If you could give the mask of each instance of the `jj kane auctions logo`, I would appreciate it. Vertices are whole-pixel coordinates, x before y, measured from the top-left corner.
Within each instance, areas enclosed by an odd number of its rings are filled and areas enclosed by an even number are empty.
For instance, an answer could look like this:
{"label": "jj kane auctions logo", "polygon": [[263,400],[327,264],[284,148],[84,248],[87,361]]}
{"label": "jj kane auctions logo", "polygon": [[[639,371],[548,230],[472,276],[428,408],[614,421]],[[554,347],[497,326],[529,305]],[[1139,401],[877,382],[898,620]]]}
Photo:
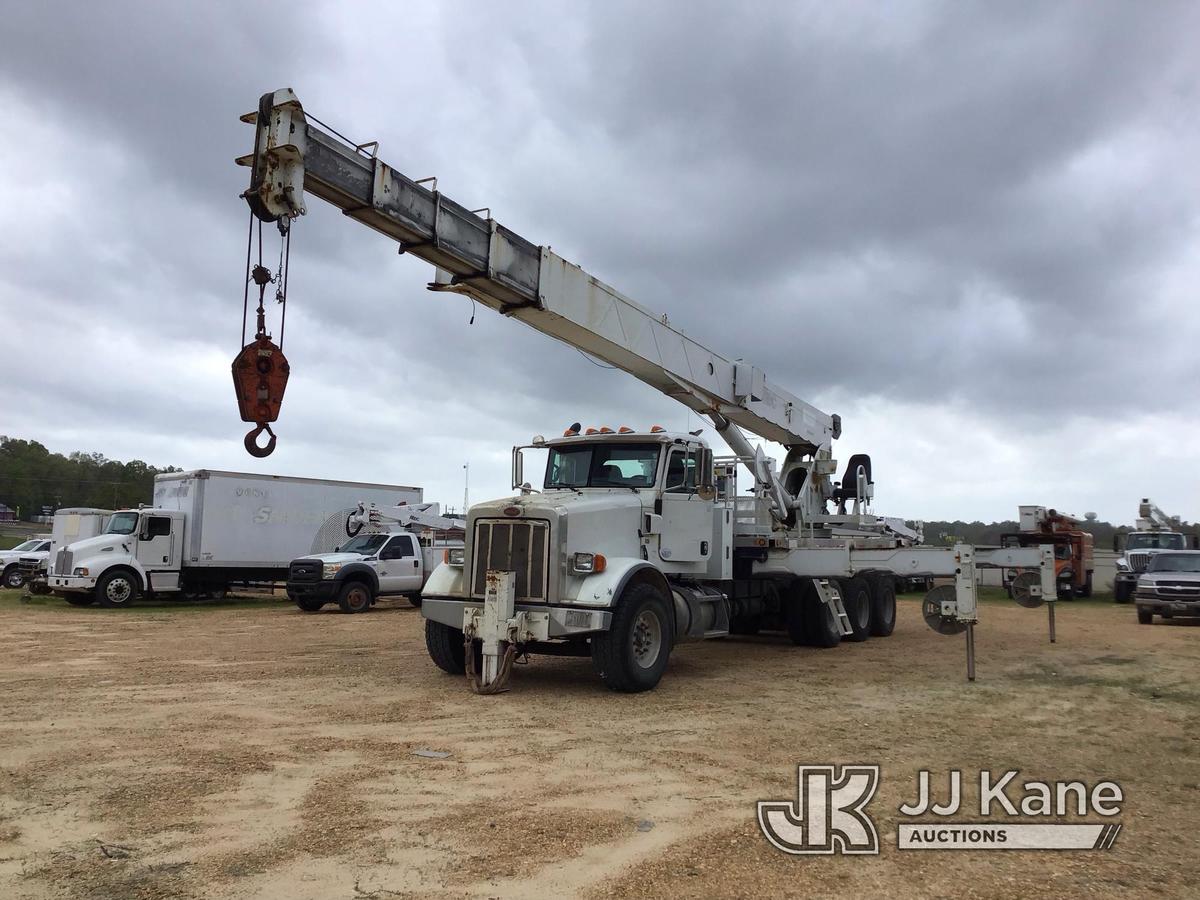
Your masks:
{"label": "jj kane auctions logo", "polygon": [[[875,823],[866,810],[880,783],[880,766],[865,765],[801,765],[797,772],[797,799],[757,803],[758,824],[767,840],[782,852],[798,855],[827,854],[879,854],[879,841]],[[917,800],[898,807],[902,817],[933,816],[935,821],[901,822],[896,830],[898,849],[1022,849],[1101,850],[1111,848],[1121,828],[1120,822],[1001,822],[945,821],[963,811],[962,771],[950,770],[947,780],[948,792],[945,802],[935,802],[929,770],[918,771]],[[1009,770],[997,775],[986,769],[979,773],[979,815],[1029,818],[1097,815],[1108,819],[1120,815],[1124,792],[1115,782],[1101,781],[1090,787],[1082,781],[1028,781],[1017,784],[1019,770]]]}

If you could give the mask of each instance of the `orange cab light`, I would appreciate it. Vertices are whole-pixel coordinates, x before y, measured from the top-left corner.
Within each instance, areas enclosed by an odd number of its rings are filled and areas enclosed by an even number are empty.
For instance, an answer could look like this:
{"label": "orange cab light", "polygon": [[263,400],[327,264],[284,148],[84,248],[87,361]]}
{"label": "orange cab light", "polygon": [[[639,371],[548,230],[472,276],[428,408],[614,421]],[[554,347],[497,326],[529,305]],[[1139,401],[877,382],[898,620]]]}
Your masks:
{"label": "orange cab light", "polygon": [[607,426],[603,426],[598,430],[603,434],[610,434],[614,433],[613,429]]}
{"label": "orange cab light", "polygon": [[594,556],[592,574],[605,572],[607,561],[604,555],[597,553]]}
{"label": "orange cab light", "polygon": [[658,425],[653,425],[650,429],[650,433],[661,433],[665,430],[662,426]]}
{"label": "orange cab light", "polygon": [[565,437],[570,436],[574,436],[578,435],[579,431],[569,428],[563,431],[563,436]]}
{"label": "orange cab light", "polygon": [[593,435],[599,433],[595,427],[589,427],[583,432],[587,435]]}
{"label": "orange cab light", "polygon": [[626,434],[633,433],[633,429],[627,426],[619,426],[618,433],[622,434]]}

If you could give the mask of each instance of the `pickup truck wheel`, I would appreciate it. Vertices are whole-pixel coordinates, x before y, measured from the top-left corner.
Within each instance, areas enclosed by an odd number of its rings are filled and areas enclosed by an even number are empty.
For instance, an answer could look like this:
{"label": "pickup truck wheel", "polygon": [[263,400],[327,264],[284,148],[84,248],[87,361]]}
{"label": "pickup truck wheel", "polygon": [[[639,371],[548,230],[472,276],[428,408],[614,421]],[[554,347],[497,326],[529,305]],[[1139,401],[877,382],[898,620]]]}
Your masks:
{"label": "pickup truck wheel", "polygon": [[843,639],[850,642],[864,642],[871,636],[872,614],[871,592],[867,580],[860,575],[847,579],[840,579],[839,584],[844,606],[850,621],[852,632]]}
{"label": "pickup truck wheel", "polygon": [[108,608],[130,607],[137,598],[140,589],[136,576],[126,570],[118,570],[104,574],[98,582],[95,589],[96,598],[101,605]]}
{"label": "pickup truck wheel", "polygon": [[834,610],[822,601],[815,588],[809,579],[810,588],[807,601],[804,605],[807,621],[808,645],[826,649],[838,646],[842,639],[841,631]]}
{"label": "pickup truck wheel", "polygon": [[889,636],[893,633],[896,621],[896,600],[895,579],[891,576],[878,576],[870,580],[871,596],[871,636],[884,637]]}
{"label": "pickup truck wheel", "polygon": [[410,594],[405,596],[411,606],[418,609],[421,607],[422,599],[421,595],[417,594]]}
{"label": "pickup truck wheel", "polygon": [[368,611],[372,603],[371,589],[361,582],[347,582],[340,591],[337,602],[343,613],[359,613]]}
{"label": "pickup truck wheel", "polygon": [[89,606],[93,604],[96,599],[89,593],[72,593],[64,595],[68,603],[74,606],[83,607]]}
{"label": "pickup truck wheel", "polygon": [[660,681],[668,662],[673,638],[669,607],[660,590],[652,584],[642,581],[624,592],[613,615],[610,631],[594,634],[591,641],[593,666],[602,681],[610,690],[627,693],[641,692],[653,689]]}
{"label": "pickup truck wheel", "polygon": [[427,650],[431,659],[440,669],[449,674],[456,675],[465,675],[465,656],[464,635],[462,630],[431,620],[426,620],[425,633]]}
{"label": "pickup truck wheel", "polygon": [[3,587],[11,589],[19,589],[25,583],[18,564],[12,564],[3,571]]}
{"label": "pickup truck wheel", "polygon": [[309,598],[289,592],[289,597],[300,610],[307,612],[317,612],[321,610],[326,603],[320,599]]}
{"label": "pickup truck wheel", "polygon": [[1130,585],[1126,583],[1118,583],[1114,585],[1114,599],[1116,603],[1129,603],[1132,595],[1132,589]]}
{"label": "pickup truck wheel", "polygon": [[1145,625],[1149,625],[1153,623],[1153,613],[1149,608],[1137,607],[1137,619],[1139,624]]}

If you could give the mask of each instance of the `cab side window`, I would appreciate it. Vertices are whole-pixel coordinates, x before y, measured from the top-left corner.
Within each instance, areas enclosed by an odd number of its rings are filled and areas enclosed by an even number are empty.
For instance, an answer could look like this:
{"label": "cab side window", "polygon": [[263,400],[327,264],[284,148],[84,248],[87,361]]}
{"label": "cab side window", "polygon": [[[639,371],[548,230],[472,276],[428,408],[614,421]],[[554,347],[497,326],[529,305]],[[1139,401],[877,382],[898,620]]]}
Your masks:
{"label": "cab side window", "polygon": [[696,488],[696,460],[694,454],[688,452],[681,448],[674,448],[669,455],[664,490],[671,492],[693,492]]}
{"label": "cab side window", "polygon": [[147,521],[146,532],[147,538],[151,539],[160,536],[166,536],[170,534],[171,530],[170,519],[166,517],[156,516],[150,516]]}
{"label": "cab side window", "polygon": [[380,554],[380,559],[400,559],[414,556],[411,538],[407,536],[399,536],[391,539]]}

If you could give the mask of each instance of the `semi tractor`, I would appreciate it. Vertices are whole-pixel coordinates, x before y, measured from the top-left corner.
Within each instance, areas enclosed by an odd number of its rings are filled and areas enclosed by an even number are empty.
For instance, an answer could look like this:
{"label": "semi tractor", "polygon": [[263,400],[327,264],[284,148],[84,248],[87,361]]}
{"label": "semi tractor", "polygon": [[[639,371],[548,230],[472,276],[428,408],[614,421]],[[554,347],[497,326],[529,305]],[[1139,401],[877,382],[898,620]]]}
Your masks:
{"label": "semi tractor", "polygon": [[58,548],[47,580],[49,588],[74,605],[129,606],[141,596],[187,597],[220,594],[232,586],[287,581],[289,563],[301,552],[324,552],[340,543],[346,520],[365,498],[390,505],[403,502],[421,502],[423,491],[416,487],[204,470],[160,474],[155,477],[152,506],[113,511],[102,534]]}
{"label": "semi tractor", "polygon": [[[538,436],[512,450],[512,495],[470,507],[462,550],[450,550],[423,590],[427,649],[434,663],[447,672],[466,675],[473,690],[488,694],[504,689],[516,657],[529,653],[589,655],[602,683],[615,691],[638,692],[657,686],[676,644],[769,629],[784,631],[793,642],[823,647],[887,637],[895,626],[895,578],[916,575],[943,578],[922,603],[927,623],[941,634],[966,634],[968,677],[974,677],[974,626],[977,620],[976,568],[1024,566],[1040,574],[1026,594],[1054,597],[1054,565],[1051,547],[922,547],[900,524],[871,512],[875,484],[870,456],[856,453],[841,467],[832,454],[842,421],[786,390],[751,362],[718,353],[555,253],[443,195],[430,181],[417,182],[379,160],[375,143],[355,144],[309,119],[290,88],[261,95],[257,109],[242,119],[255,127],[254,151],[237,161],[252,170],[246,198],[252,221],[275,223],[285,244],[311,193],[436,267],[430,290],[460,294],[629,374],[707,418],[734,456],[719,458],[701,434],[668,432],[661,427],[572,423],[557,437]],[[548,455],[540,488],[524,475],[524,454],[534,448]],[[753,487],[742,497],[728,486],[738,465],[749,471]],[[778,467],[744,432],[785,448]],[[260,325],[259,346],[265,376],[274,348]],[[261,407],[267,417],[277,399],[264,376]]]}
{"label": "semi tractor", "polygon": [[1134,530],[1126,533],[1123,538],[1114,534],[1113,549],[1118,555],[1114,580],[1114,602],[1125,604],[1133,600],[1140,575],[1146,571],[1151,557],[1158,552],[1189,549],[1187,539],[1183,533],[1177,530],[1179,526],[1178,518],[1170,517],[1148,498],[1143,498],[1139,504]]}

